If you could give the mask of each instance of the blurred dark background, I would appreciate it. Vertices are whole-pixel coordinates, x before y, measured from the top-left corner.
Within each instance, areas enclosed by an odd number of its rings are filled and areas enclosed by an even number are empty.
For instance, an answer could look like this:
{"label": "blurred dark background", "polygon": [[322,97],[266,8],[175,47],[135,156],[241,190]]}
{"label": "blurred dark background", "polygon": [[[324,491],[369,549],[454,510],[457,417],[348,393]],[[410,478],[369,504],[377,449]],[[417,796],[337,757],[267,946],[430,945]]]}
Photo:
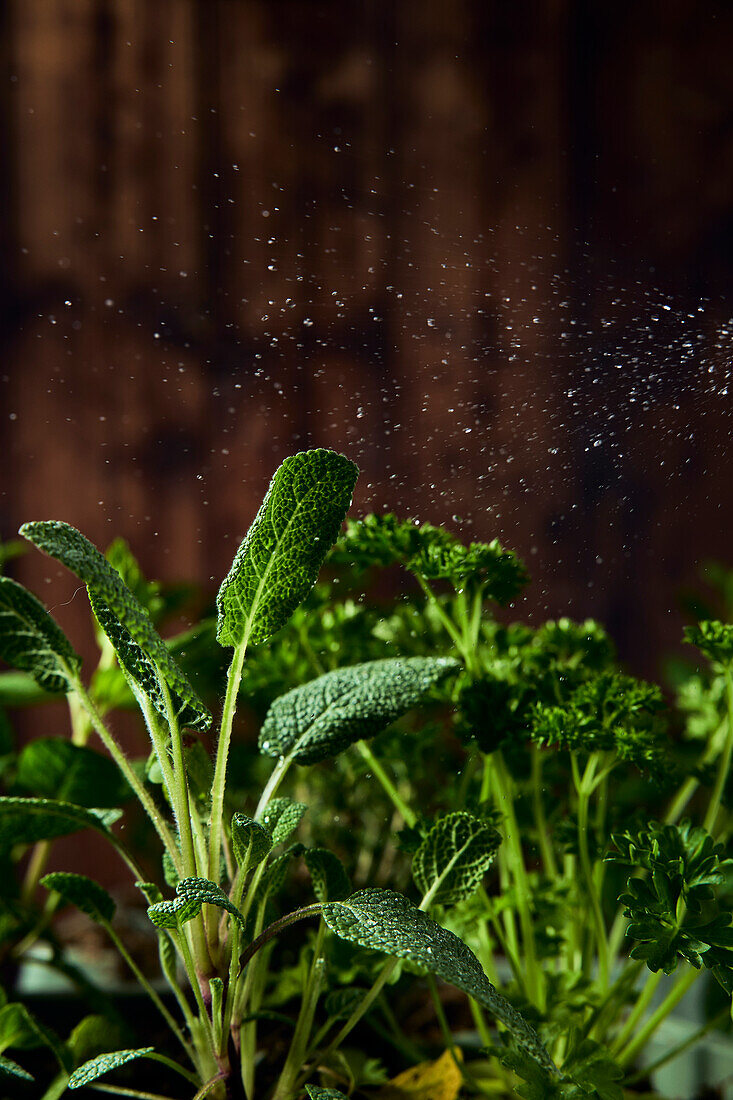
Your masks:
{"label": "blurred dark background", "polygon": [[[196,580],[215,590],[278,462],[290,451],[321,444],[345,451],[363,467],[352,514],[383,507],[449,525],[469,538],[499,536],[526,559],[535,580],[521,614],[601,617],[635,672],[655,673],[660,653],[680,639],[679,592],[707,557],[730,561],[733,480],[727,454],[731,423],[733,220],[733,7],[728,0],[529,0],[351,0],[5,0],[0,6],[0,422],[2,434],[1,538],[10,538],[25,519],[64,518],[102,545],[125,534],[150,575]],[[72,635],[88,617],[74,580],[36,554],[14,562],[13,572],[43,596]]]}

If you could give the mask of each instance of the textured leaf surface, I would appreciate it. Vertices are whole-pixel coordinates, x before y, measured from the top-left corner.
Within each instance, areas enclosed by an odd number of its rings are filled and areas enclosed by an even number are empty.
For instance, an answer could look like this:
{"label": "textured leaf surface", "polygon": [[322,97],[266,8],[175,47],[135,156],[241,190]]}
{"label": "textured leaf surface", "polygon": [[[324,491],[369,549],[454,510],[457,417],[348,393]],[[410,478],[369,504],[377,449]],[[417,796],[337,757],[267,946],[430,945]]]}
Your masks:
{"label": "textured leaf surface", "polygon": [[0,1056],[0,1075],[5,1075],[30,1081],[34,1080],[31,1074],[25,1070],[12,1060],[4,1056]]}
{"label": "textured leaf surface", "polygon": [[292,754],[298,763],[313,763],[338,753],[356,741],[374,736],[416,704],[428,689],[449,672],[459,667],[452,658],[413,657],[378,660],[334,670],[286,693],[271,705],[260,732],[259,747],[263,753],[275,757]]}
{"label": "textured leaf surface", "polygon": [[262,815],[261,822],[268,830],[272,837],[273,846],[285,841],[298,826],[307,809],[305,804],[286,797],[280,797],[271,800]]}
{"label": "textured leaf surface", "polygon": [[103,1075],[128,1063],[148,1056],[155,1052],[153,1047],[123,1050],[103,1054],[85,1063],[73,1072],[68,1083],[68,1089],[76,1089],[92,1083]]}
{"label": "textured leaf surface", "polygon": [[[25,524],[20,533],[40,549],[61,562],[87,585],[94,613],[117,653],[121,664],[146,694],[157,709],[165,716],[155,671],[156,664],[168,687],[182,724],[205,731],[211,723],[211,716],[198,698],[185,675],[173,660],[166,645],[155,629],[148,614],[125,584],[118,572],[89,540],[73,527],[60,521],[41,521]],[[157,686],[154,691],[151,676]]]}
{"label": "textured leaf surface", "polygon": [[243,873],[245,873],[257,865],[266,857],[273,845],[273,838],[265,827],[242,813],[235,813],[232,818],[231,827],[231,833],[232,845],[235,857]]}
{"label": "textured leaf surface", "polygon": [[725,623],[715,620],[704,620],[695,625],[684,629],[684,637],[686,641],[695,646],[710,659],[725,665],[733,665],[733,624]]}
{"label": "textured leaf surface", "polygon": [[58,893],[67,902],[74,905],[98,923],[110,922],[114,916],[115,904],[111,896],[102,886],[85,876],[69,872],[52,872],[41,878],[41,885]]}
{"label": "textured leaf surface", "polygon": [[320,902],[325,902],[344,899],[350,894],[352,889],[351,884],[341,861],[335,854],[324,848],[311,848],[304,851],[304,859],[312,880],[315,895]]}
{"label": "textured leaf surface", "polygon": [[357,892],[345,901],[330,903],[324,906],[323,916],[330,929],[340,937],[359,946],[380,951],[415,963],[470,995],[506,1026],[521,1046],[539,1063],[554,1071],[554,1064],[536,1032],[496,989],[488,980],[476,956],[456,935],[439,925],[401,895],[388,890],[366,889]]}
{"label": "textured leaf surface", "polygon": [[299,453],[286,459],[275,473],[263,502],[235,557],[229,573],[222,584],[217,598],[218,614],[217,640],[224,646],[238,646],[246,639],[254,643],[264,642],[282,627],[313,586],[326,555],[335,541],[350,504],[358,470],[354,463],[333,451],[318,449]]}
{"label": "textured leaf surface", "polygon": [[32,741],[24,747],[18,759],[17,782],[20,787],[38,796],[57,799],[86,807],[115,807],[132,792],[113,761],[92,749],[76,745],[62,738],[46,738]]}
{"label": "textured leaf surface", "polygon": [[338,1090],[334,1089],[323,1088],[318,1086],[307,1084],[305,1087],[310,1100],[348,1100],[345,1094]]}
{"label": "textured leaf surface", "polygon": [[21,585],[8,577],[0,577],[0,658],[13,667],[31,674],[38,685],[46,691],[57,693],[69,691],[73,684],[73,676],[81,666],[81,659],[74,651],[67,638],[38,599]]}
{"label": "textured leaf surface", "polygon": [[69,834],[85,828],[93,828],[103,833],[116,844],[116,840],[109,828],[121,815],[121,811],[114,809],[89,809],[61,801],[46,799],[20,798],[2,798],[0,800],[0,849],[19,843],[31,843]]}
{"label": "textured leaf surface", "polygon": [[500,841],[500,835],[492,825],[466,812],[456,812],[445,815],[435,823],[416,852],[413,861],[412,871],[415,882],[424,895],[433,890],[431,901],[436,904],[453,905],[470,897],[478,887],[492,862]]}
{"label": "textured leaf surface", "polygon": [[242,915],[219,886],[207,879],[195,877],[180,880],[176,887],[177,898],[158,902],[148,907],[148,915],[157,928],[176,929],[199,914],[203,904],[211,904],[228,911],[243,924]]}

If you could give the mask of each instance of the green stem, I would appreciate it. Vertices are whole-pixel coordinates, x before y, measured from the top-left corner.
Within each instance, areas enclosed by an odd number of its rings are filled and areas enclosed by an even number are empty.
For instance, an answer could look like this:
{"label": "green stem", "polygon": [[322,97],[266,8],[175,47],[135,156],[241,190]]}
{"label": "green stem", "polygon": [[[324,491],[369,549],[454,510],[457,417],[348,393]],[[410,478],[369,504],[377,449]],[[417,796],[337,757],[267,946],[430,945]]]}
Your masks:
{"label": "green stem", "polygon": [[610,969],[609,946],[598,892],[593,874],[588,842],[589,814],[589,798],[595,772],[595,754],[591,757],[581,780],[575,754],[571,753],[572,768],[578,799],[577,832],[581,867],[591,905],[591,911],[595,934],[598,957],[600,981],[604,989],[608,987]]}
{"label": "green stem", "polygon": [[177,716],[173,707],[169,688],[157,665],[156,667],[160,691],[163,697],[170,734],[173,760],[173,766],[171,779],[173,784],[171,794],[177,822],[182,851],[184,875],[189,878],[203,873],[203,868],[198,868],[195,854],[191,818],[193,811],[191,804],[184,761],[182,739]]}
{"label": "green stem", "polygon": [[157,1093],[152,1093],[119,1086],[100,1084],[91,1084],[88,1087],[95,1091],[109,1094],[136,1098],[136,1100],[171,1100],[171,1098]]}
{"label": "green stem", "polygon": [[258,951],[283,930],[298,921],[321,913],[324,905],[319,902],[290,913],[269,925],[246,949],[240,957],[240,973],[246,967],[250,960]]}
{"label": "green stem", "polygon": [[624,1084],[631,1085],[649,1076],[657,1070],[679,1056],[687,1050],[696,1045],[706,1034],[724,1024],[729,1017],[729,1009],[725,1006],[720,1012],[686,1039],[669,1050],[652,1063],[644,1066],[640,1071],[625,1079]]}
{"label": "green stem", "polygon": [[733,674],[729,665],[725,671],[728,728],[725,742],[719,765],[715,784],[708,809],[704,821],[704,827],[707,832],[713,833],[715,828],[733,757]]}
{"label": "green stem", "polygon": [[212,789],[212,795],[208,877],[218,885],[220,881],[220,871],[223,824],[223,811],[228,757],[232,730],[247,644],[246,639],[234,649],[232,660],[228,671],[226,692],[217,747],[216,761]]}
{"label": "green stem", "polygon": [[274,797],[278,789],[293,761],[293,756],[280,757],[268,780],[265,788],[262,793],[254,816],[257,821],[261,820],[262,816],[270,802]]}
{"label": "green stem", "polygon": [[185,965],[191,987],[198,1007],[200,1020],[211,1055],[216,1059],[217,1054],[214,1041],[212,1025],[203,997],[196,967],[193,960],[187,938],[185,928],[181,928],[177,937],[178,946]]}
{"label": "green stem", "polygon": [[653,1034],[699,977],[699,971],[691,968],[675,983],[672,989],[634,1038],[616,1058],[617,1063],[622,1067],[628,1065],[643,1048]]}
{"label": "green stem", "polygon": [[548,878],[556,880],[558,876],[558,871],[554,853],[550,840],[545,813],[542,789],[542,756],[538,747],[534,744],[531,749],[531,777],[534,815],[540,851],[544,870]]}
{"label": "green stem", "polygon": [[356,744],[357,749],[391,800],[393,804],[409,828],[414,828],[417,822],[417,816],[404,801],[390,778],[370,748],[364,741],[360,740]]}
{"label": "green stem", "polygon": [[425,579],[418,572],[414,574],[423,592],[435,610],[442,625],[451,638],[460,654],[466,659],[466,649],[464,639],[444,610],[436,595]]}
{"label": "green stem", "polygon": [[662,972],[658,971],[648,976],[643,988],[623,1027],[611,1046],[612,1053],[618,1053],[633,1033],[637,1024],[641,1020],[654,997],[663,976]]}
{"label": "green stem", "polygon": [[290,1100],[294,1093],[296,1079],[302,1068],[315,1011],[325,975],[325,963],[322,957],[322,952],[325,924],[321,918],[316,938],[313,958],[309,971],[294,1032],[285,1064],[278,1080],[272,1100]]}
{"label": "green stem", "polygon": [[196,1061],[193,1051],[178,1024],[164,1004],[155,990],[129,954],[120,938],[109,922],[104,922],[103,926],[120,954],[138,981],[160,1013],[194,1065]]}
{"label": "green stem", "polygon": [[508,862],[514,881],[526,964],[528,994],[543,1012],[545,1000],[545,985],[543,973],[538,964],[534,931],[530,906],[530,893],[518,825],[511,790],[512,783],[501,753],[498,749],[494,754],[495,784],[494,791],[498,808],[505,818]]}
{"label": "green stem", "polygon": [[193,1098],[193,1100],[203,1100],[213,1089],[217,1084],[225,1079],[226,1073],[222,1071],[211,1079],[197,1092]]}
{"label": "green stem", "polygon": [[172,835],[166,823],[148,792],[103,722],[80,680],[74,681],[74,689],[90,718],[93,727],[145,810],[176,867],[180,871],[180,856]]}

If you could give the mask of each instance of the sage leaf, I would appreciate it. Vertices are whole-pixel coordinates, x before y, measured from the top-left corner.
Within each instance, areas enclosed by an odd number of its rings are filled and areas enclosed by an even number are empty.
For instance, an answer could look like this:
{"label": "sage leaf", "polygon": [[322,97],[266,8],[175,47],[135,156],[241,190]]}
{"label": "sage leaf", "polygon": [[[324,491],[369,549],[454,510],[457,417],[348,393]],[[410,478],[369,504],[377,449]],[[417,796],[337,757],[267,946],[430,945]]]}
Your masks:
{"label": "sage leaf", "polygon": [[115,807],[131,795],[130,788],[113,761],[95,750],[77,745],[60,737],[34,740],[23,748],[17,762],[17,785],[35,795],[48,798],[55,798],[85,807]]}
{"label": "sage leaf", "polygon": [[341,861],[335,854],[324,848],[307,848],[304,852],[304,859],[312,880],[314,892],[319,902],[326,902],[345,899],[351,892],[351,884]]}
{"label": "sage leaf", "polygon": [[285,841],[298,826],[307,809],[305,804],[286,797],[279,797],[271,800],[261,815],[261,822],[270,833],[272,837],[273,846]]}
{"label": "sage leaf", "polygon": [[103,1075],[130,1062],[142,1058],[148,1057],[154,1053],[154,1047],[146,1047],[144,1048],[123,1050],[102,1054],[86,1062],[72,1073],[68,1082],[68,1089],[76,1089],[92,1083]]}
{"label": "sage leaf", "polygon": [[94,613],[116,652],[121,665],[162,716],[166,714],[158,679],[158,670],[169,688],[174,706],[182,724],[198,730],[207,730],[211,722],[211,715],[198,698],[187,678],[172,658],[165,643],[155,629],[148,614],[125,584],[118,572],[89,540],[73,527],[60,521],[40,521],[24,524],[19,532],[41,550],[62,563],[87,585]]}
{"label": "sage leaf", "polygon": [[16,581],[6,577],[0,577],[0,657],[12,667],[29,673],[43,690],[54,693],[68,692],[74,685],[74,679],[81,665],[81,658],[76,654],[67,638],[39,600]]}
{"label": "sage leaf", "polygon": [[109,828],[121,815],[123,811],[116,809],[91,809],[57,800],[13,797],[0,797],[0,850],[19,843],[34,843],[40,840],[52,839],[72,833],[85,828],[93,828],[102,833],[118,847],[119,843]]}
{"label": "sage leaf", "polygon": [[273,845],[273,839],[267,828],[242,813],[235,813],[232,818],[231,827],[232,846],[236,860],[243,874],[255,867],[266,857]]}
{"label": "sage leaf", "polygon": [[489,981],[475,955],[456,935],[435,922],[403,896],[392,891],[371,888],[358,891],[345,901],[330,902],[323,907],[322,915],[328,926],[336,935],[356,945],[407,960],[422,967],[465,992],[500,1020],[514,1036],[518,1044],[540,1064],[556,1073],[555,1066],[536,1032],[496,989]]}
{"label": "sage leaf", "polygon": [[272,703],[259,734],[259,751],[274,757],[290,755],[300,764],[310,764],[335,755],[358,740],[372,737],[414,706],[429,688],[459,665],[453,658],[412,657],[381,659],[331,671],[282,695]]}
{"label": "sage leaf", "polygon": [[470,897],[478,887],[492,862],[500,842],[500,834],[492,825],[466,812],[453,812],[442,817],[434,824],[414,855],[412,869],[413,878],[423,895],[430,894],[431,903],[453,905]]}
{"label": "sage leaf", "polygon": [[0,1075],[5,1075],[25,1080],[31,1081],[35,1080],[32,1075],[12,1060],[0,1054]]}
{"label": "sage leaf", "polygon": [[111,922],[116,908],[113,899],[101,885],[83,875],[69,872],[53,872],[46,875],[40,880],[41,884],[48,889],[56,892],[67,902],[74,905],[97,923],[104,924]]}
{"label": "sage leaf", "polygon": [[222,584],[217,598],[218,614],[217,639],[222,646],[237,647],[246,642],[263,643],[282,627],[313,586],[325,557],[335,541],[350,504],[358,470],[354,463],[333,451],[318,449],[299,453],[285,459],[274,475],[262,504],[234,559],[229,573]]}
{"label": "sage leaf", "polygon": [[305,1087],[310,1100],[348,1100],[347,1096],[339,1090],[321,1087],[308,1084]]}
{"label": "sage leaf", "polygon": [[197,877],[181,879],[176,886],[177,898],[156,902],[148,907],[148,916],[157,928],[177,929],[198,915],[203,904],[211,904],[228,911],[244,926],[244,921],[242,915],[219,886],[209,880]]}

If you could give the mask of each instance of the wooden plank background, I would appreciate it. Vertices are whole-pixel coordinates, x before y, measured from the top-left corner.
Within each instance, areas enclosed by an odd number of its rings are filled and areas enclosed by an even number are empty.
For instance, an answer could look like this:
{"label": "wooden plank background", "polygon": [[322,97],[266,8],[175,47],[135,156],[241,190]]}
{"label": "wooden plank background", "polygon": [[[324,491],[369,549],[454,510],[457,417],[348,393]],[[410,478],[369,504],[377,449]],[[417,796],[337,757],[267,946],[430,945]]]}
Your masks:
{"label": "wooden plank background", "polygon": [[[523,613],[599,615],[635,668],[652,673],[660,650],[680,637],[675,592],[706,556],[729,560],[733,487],[729,461],[733,202],[733,9],[729,3],[504,0],[353,0],[6,0],[1,6],[0,296],[2,476],[0,534],[7,539],[28,518],[65,518],[101,544],[124,533],[152,575],[197,579],[215,589],[278,461],[291,450],[319,444],[343,449],[363,467],[354,510],[386,507],[460,528],[473,537],[498,536],[525,556],[536,579]],[[85,619],[73,582],[36,557],[19,562],[16,574],[46,596],[73,633]]]}

